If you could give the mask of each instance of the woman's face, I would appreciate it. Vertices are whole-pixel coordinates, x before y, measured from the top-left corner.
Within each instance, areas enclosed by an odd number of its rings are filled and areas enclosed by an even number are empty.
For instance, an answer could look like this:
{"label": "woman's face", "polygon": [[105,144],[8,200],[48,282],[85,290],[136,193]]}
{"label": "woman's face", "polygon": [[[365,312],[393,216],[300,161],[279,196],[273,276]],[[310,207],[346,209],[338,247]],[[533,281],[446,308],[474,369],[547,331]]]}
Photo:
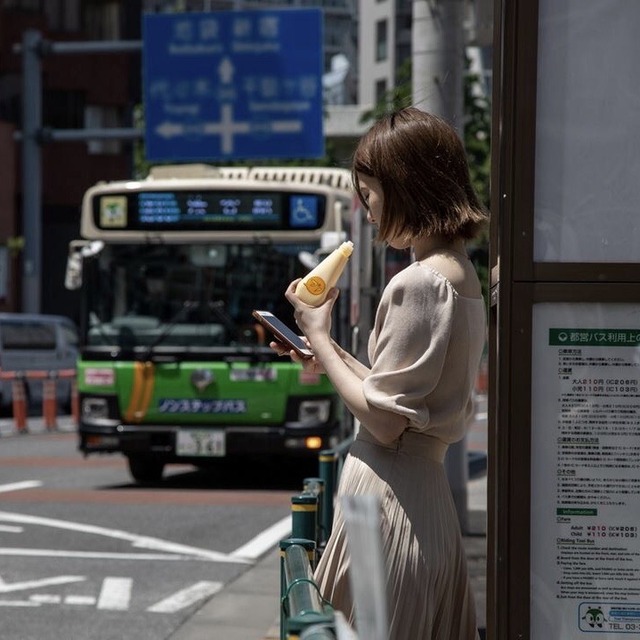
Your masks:
{"label": "woman's face", "polygon": [[367,221],[379,228],[383,208],[384,197],[380,183],[376,178],[360,173],[358,173],[358,182],[361,193],[367,207]]}
{"label": "woman's face", "polygon": [[[379,228],[383,210],[384,200],[384,196],[380,182],[375,178],[358,172],[358,182],[360,191],[365,201],[367,208],[367,221]],[[403,250],[411,246],[411,239],[404,236],[398,236],[386,241],[391,248]]]}

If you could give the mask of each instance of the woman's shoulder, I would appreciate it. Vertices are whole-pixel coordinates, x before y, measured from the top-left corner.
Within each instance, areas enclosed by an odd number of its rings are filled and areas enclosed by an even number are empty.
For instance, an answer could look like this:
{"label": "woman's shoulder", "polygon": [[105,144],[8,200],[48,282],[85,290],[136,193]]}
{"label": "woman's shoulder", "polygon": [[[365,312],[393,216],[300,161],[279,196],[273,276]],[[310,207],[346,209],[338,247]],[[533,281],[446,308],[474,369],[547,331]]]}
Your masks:
{"label": "woman's shoulder", "polygon": [[391,304],[395,301],[399,304],[406,305],[413,303],[422,305],[437,302],[454,302],[457,296],[456,291],[444,276],[436,271],[429,268],[424,269],[420,263],[414,262],[395,274],[389,281],[383,294],[383,301],[385,297]]}
{"label": "woman's shoulder", "polygon": [[394,275],[388,282],[387,288],[394,289],[410,289],[423,290],[427,287],[432,287],[438,289],[450,289],[455,295],[455,291],[446,277],[441,273],[418,262],[414,262],[409,265]]}

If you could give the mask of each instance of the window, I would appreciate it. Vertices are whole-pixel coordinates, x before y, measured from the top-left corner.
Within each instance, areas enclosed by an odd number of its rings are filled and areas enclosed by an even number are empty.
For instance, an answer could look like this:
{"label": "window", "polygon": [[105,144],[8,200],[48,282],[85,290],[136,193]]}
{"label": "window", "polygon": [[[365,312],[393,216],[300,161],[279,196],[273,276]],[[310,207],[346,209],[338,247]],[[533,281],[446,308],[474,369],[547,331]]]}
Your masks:
{"label": "window", "polygon": [[80,28],[80,0],[49,0],[44,4],[44,8],[48,23],[49,29],[56,31],[78,31]]}
{"label": "window", "polygon": [[54,128],[81,128],[83,124],[84,92],[80,91],[72,91],[52,89],[44,92],[43,109],[43,120],[45,125]]}
{"label": "window", "polygon": [[18,323],[9,322],[2,325],[2,347],[6,350],[30,350],[39,349],[56,350],[56,342],[55,325],[51,324],[29,323],[22,322]]}
{"label": "window", "polygon": [[[88,105],[84,111],[84,127],[91,129],[97,129],[116,128],[122,126],[120,114],[118,108],[95,105]],[[91,140],[87,142],[87,149],[89,154],[116,154],[121,153],[122,149],[121,142],[117,140],[106,140]]]}
{"label": "window", "polygon": [[4,5],[4,10],[17,10],[27,12],[33,12],[40,13],[42,10],[42,0],[5,0]]}
{"label": "window", "polygon": [[384,79],[376,81],[375,89],[375,100],[377,104],[385,100],[387,91],[387,81]]}
{"label": "window", "polygon": [[72,347],[77,348],[79,347],[79,338],[78,333],[75,327],[62,324],[60,328],[65,339],[67,344]]}
{"label": "window", "polygon": [[376,27],[375,58],[377,62],[386,60],[388,55],[387,24],[387,19],[376,22]]}
{"label": "window", "polygon": [[84,29],[90,40],[119,40],[121,37],[121,8],[120,3],[110,0],[92,0],[84,6]]}

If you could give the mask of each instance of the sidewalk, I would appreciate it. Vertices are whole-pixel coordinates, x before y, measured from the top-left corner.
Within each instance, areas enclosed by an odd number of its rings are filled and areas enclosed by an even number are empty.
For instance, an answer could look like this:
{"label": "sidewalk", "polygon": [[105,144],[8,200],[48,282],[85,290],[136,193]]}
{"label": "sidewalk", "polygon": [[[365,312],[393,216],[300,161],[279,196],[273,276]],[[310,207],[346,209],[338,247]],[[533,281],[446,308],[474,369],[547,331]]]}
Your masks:
{"label": "sidewalk", "polygon": [[[169,640],[211,640],[218,637],[228,640],[280,640],[279,617],[280,563],[278,548],[269,553],[255,565],[209,601],[179,629],[171,636]],[[486,626],[486,476],[469,482],[469,532],[464,538],[470,577],[475,596],[479,627],[482,634]]]}

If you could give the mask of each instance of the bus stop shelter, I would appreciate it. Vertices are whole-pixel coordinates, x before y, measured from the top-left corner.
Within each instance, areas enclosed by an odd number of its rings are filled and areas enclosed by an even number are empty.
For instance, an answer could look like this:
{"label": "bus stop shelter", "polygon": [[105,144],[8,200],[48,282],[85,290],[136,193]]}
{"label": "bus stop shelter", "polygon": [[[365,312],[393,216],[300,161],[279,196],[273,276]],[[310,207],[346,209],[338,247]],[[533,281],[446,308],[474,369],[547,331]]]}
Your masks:
{"label": "bus stop shelter", "polygon": [[637,515],[640,510],[640,434],[640,287],[638,201],[640,178],[640,41],[637,36],[640,5],[619,0],[499,0],[495,3],[491,271],[487,633],[493,639],[574,640],[593,632],[607,638],[640,632],[640,546]]}

